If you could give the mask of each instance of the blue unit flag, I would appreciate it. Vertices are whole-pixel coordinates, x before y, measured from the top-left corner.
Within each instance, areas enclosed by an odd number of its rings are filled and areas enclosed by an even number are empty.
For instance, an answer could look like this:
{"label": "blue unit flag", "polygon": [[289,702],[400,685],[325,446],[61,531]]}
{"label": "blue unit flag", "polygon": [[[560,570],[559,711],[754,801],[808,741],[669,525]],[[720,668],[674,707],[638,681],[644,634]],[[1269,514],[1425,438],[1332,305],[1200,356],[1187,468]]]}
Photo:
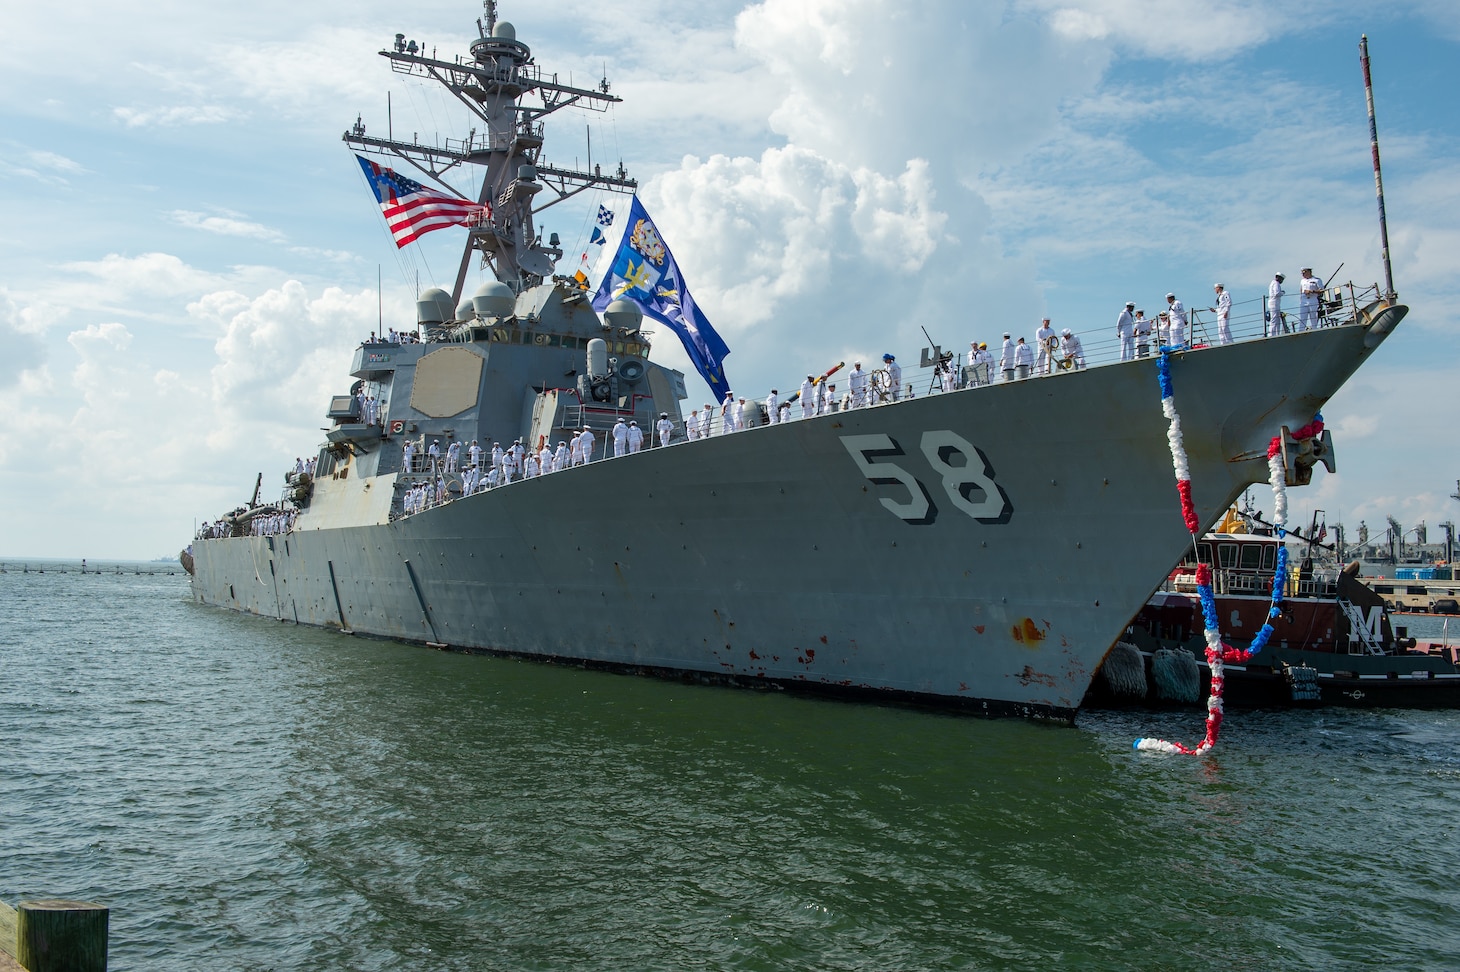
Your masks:
{"label": "blue unit flag", "polygon": [[685,285],[676,262],[636,195],[632,202],[623,238],[613,262],[594,296],[592,306],[601,313],[614,299],[625,298],[637,304],[645,315],[666,325],[679,337],[688,355],[719,401],[729,390],[722,361],[731,352],[697,306]]}

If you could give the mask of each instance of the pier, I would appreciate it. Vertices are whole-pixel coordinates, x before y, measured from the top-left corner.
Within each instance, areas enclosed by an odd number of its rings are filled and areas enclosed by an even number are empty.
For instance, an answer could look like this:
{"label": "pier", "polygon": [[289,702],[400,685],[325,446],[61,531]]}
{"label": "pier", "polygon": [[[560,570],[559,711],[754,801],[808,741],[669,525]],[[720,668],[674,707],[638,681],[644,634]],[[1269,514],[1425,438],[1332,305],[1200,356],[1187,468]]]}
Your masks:
{"label": "pier", "polygon": [[20,902],[18,909],[0,901],[0,972],[106,972],[110,909],[99,904],[61,899],[40,899]]}

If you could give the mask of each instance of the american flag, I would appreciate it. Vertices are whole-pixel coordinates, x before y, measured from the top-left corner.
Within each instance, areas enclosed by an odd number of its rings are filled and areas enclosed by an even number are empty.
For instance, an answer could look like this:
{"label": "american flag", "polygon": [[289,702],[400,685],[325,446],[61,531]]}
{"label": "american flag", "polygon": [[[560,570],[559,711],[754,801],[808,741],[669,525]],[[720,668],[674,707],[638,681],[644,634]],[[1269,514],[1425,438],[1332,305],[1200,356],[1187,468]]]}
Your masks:
{"label": "american flag", "polygon": [[380,205],[398,248],[404,247],[426,233],[452,225],[473,225],[491,217],[490,206],[430,189],[390,169],[357,155],[358,160]]}

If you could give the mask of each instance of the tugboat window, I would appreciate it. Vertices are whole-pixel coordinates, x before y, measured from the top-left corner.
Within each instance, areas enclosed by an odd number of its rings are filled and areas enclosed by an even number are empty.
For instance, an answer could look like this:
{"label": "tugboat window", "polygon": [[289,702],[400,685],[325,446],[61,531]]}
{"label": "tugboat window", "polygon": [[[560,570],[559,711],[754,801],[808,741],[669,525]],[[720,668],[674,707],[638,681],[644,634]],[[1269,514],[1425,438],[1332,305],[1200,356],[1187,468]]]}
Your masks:
{"label": "tugboat window", "polygon": [[1276,546],[1267,546],[1263,552],[1263,560],[1262,569],[1267,570],[1275,570]]}
{"label": "tugboat window", "polygon": [[1200,543],[1197,548],[1198,552],[1198,560],[1202,563],[1213,564],[1211,545],[1207,543]]}
{"label": "tugboat window", "polygon": [[1259,569],[1262,563],[1262,546],[1254,544],[1242,544],[1241,561],[1241,568],[1254,570]]}
{"label": "tugboat window", "polygon": [[1235,544],[1220,544],[1217,549],[1220,560],[1220,566],[1224,568],[1231,568],[1236,566],[1237,558],[1237,548]]}

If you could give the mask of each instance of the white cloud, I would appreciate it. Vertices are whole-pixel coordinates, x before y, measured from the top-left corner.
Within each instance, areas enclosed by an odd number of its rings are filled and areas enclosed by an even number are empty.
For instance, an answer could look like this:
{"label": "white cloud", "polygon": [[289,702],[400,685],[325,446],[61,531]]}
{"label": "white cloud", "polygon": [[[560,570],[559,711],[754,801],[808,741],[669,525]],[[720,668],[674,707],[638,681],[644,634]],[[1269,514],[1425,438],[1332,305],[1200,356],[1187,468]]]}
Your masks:
{"label": "white cloud", "polygon": [[85,358],[105,353],[126,350],[132,342],[132,334],[123,324],[116,322],[88,325],[85,329],[71,332],[66,340]]}
{"label": "white cloud", "polygon": [[221,235],[258,239],[271,242],[277,242],[285,239],[283,233],[259,223],[240,218],[243,214],[227,213],[223,215],[209,215],[199,212],[184,210],[174,210],[168,214],[172,221],[183,226]]}
{"label": "white cloud", "polygon": [[1199,5],[1186,0],[1018,0],[1019,7],[1042,14],[1055,34],[1077,41],[1112,41],[1146,56],[1179,61],[1220,61],[1269,40],[1284,28],[1285,11],[1270,2],[1245,2],[1241,0],[1204,0]]}
{"label": "white cloud", "polygon": [[207,124],[217,124],[237,119],[241,114],[235,110],[221,105],[177,105],[142,108],[129,106],[113,107],[113,115],[129,128],[146,127],[165,127]]}

